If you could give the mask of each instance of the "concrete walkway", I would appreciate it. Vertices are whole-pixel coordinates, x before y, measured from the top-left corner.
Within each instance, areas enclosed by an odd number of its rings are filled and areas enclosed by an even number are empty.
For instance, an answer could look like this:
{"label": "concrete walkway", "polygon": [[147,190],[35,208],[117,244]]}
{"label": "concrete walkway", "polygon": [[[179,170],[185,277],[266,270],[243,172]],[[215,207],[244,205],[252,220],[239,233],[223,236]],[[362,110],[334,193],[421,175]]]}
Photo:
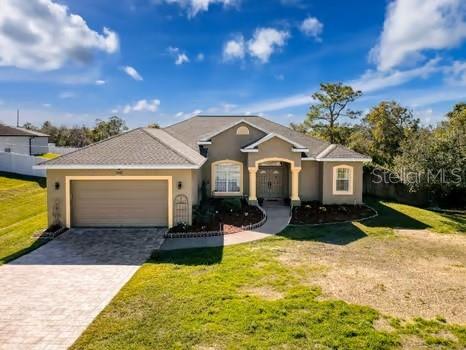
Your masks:
{"label": "concrete walkway", "polygon": [[272,202],[273,203],[266,203],[263,208],[267,211],[267,221],[263,226],[252,231],[243,231],[238,233],[222,236],[191,238],[173,238],[165,239],[165,241],[160,249],[163,250],[170,250],[194,248],[207,247],[213,247],[233,245],[263,239],[279,233],[288,225],[290,217],[290,208],[283,205],[278,205]]}
{"label": "concrete walkway", "polygon": [[6,265],[0,267],[0,349],[32,349],[36,350],[51,349],[67,349],[78,337],[146,260],[154,249],[158,249],[163,241],[163,231],[156,229],[72,229],[38,249]]}

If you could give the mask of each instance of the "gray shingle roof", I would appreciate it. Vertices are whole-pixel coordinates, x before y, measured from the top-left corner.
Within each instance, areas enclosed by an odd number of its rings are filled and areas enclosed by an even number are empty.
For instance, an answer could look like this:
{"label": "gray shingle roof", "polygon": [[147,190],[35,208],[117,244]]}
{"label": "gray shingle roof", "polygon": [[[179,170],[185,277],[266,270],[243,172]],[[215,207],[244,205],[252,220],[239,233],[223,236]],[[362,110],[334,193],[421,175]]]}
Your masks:
{"label": "gray shingle roof", "polygon": [[319,159],[349,159],[347,158],[365,160],[369,159],[369,157],[365,155],[359,153],[340,145],[334,145],[335,147],[328,152]]}
{"label": "gray shingle roof", "polygon": [[0,124],[0,136],[35,136],[46,137],[49,135],[35,131],[17,127],[13,127],[2,124]]}
{"label": "gray shingle roof", "polygon": [[[40,165],[51,166],[120,166],[145,166],[149,167],[154,166],[188,166],[197,167],[205,161],[201,155],[194,156],[192,150],[186,155],[187,146],[179,147],[179,141],[174,140],[173,144],[167,144],[174,139],[162,130],[157,131],[139,128],[91,145],[43,163]],[[182,149],[176,149],[177,146]]]}
{"label": "gray shingle roof", "polygon": [[240,120],[244,120],[270,133],[275,133],[280,135],[308,148],[310,152],[306,153],[308,157],[315,157],[331,144],[310,136],[302,134],[282,125],[258,116],[196,116],[182,122],[169,126],[164,129],[172,135],[187,144],[195,150],[198,150],[197,142],[203,137],[223,128]]}

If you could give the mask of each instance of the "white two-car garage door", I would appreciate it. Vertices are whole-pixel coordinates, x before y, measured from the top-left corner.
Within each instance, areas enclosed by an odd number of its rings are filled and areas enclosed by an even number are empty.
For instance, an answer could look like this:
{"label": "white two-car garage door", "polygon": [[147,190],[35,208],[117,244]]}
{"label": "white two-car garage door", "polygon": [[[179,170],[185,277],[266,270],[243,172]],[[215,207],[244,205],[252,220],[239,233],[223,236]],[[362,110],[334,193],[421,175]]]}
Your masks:
{"label": "white two-car garage door", "polygon": [[168,182],[163,180],[73,180],[71,184],[71,225],[75,227],[101,227],[168,226]]}

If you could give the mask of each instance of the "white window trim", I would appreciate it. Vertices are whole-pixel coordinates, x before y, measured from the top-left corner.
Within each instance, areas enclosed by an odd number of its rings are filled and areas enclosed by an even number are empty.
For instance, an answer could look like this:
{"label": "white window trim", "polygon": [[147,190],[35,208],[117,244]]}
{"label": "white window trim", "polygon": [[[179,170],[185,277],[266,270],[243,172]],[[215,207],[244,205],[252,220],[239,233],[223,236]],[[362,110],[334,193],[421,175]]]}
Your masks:
{"label": "white window trim", "polygon": [[[333,176],[332,180],[333,184],[333,192],[332,190],[333,195],[352,195],[354,191],[353,188],[354,167],[347,165],[338,165],[333,167]],[[337,173],[338,169],[348,169],[349,171],[349,182],[348,191],[341,191],[337,190],[336,184],[337,182]]]}
{"label": "white window trim", "polygon": [[[238,161],[226,159],[224,160],[223,160],[212,162],[211,167],[211,193],[215,196],[221,197],[230,196],[241,196],[243,193],[243,163]],[[217,165],[223,164],[224,163],[233,163],[240,166],[240,190],[237,192],[216,192],[215,190],[216,168]]]}

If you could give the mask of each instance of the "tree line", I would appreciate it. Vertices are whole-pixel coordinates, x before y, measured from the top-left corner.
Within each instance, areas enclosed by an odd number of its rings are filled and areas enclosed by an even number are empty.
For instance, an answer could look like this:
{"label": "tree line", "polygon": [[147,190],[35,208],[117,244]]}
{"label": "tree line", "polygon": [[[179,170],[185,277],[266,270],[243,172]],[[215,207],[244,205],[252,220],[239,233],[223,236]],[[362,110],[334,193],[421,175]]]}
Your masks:
{"label": "tree line", "polygon": [[[83,147],[96,142],[101,141],[113,136],[120,134],[128,129],[125,121],[117,116],[113,116],[106,120],[97,119],[94,126],[90,127],[83,125],[70,127],[53,125],[51,121],[45,121],[39,128],[30,123],[25,123],[22,127],[32,130],[38,131],[49,135],[49,142],[54,142],[57,146],[70,147]],[[148,124],[148,127],[159,128],[157,123]]]}
{"label": "tree line", "polygon": [[373,161],[366,168],[379,168],[398,174],[401,182],[405,183],[409,191],[427,191],[436,203],[450,201],[465,206],[466,200],[466,102],[458,103],[446,114],[446,118],[436,125],[423,126],[411,110],[395,101],[383,101],[374,106],[364,115],[361,111],[354,110],[350,107],[363,93],[340,83],[322,83],[319,90],[312,95],[314,103],[310,107],[305,120],[301,123],[290,125],[294,130],[317,137],[331,143],[340,143],[356,151],[371,156]]}

